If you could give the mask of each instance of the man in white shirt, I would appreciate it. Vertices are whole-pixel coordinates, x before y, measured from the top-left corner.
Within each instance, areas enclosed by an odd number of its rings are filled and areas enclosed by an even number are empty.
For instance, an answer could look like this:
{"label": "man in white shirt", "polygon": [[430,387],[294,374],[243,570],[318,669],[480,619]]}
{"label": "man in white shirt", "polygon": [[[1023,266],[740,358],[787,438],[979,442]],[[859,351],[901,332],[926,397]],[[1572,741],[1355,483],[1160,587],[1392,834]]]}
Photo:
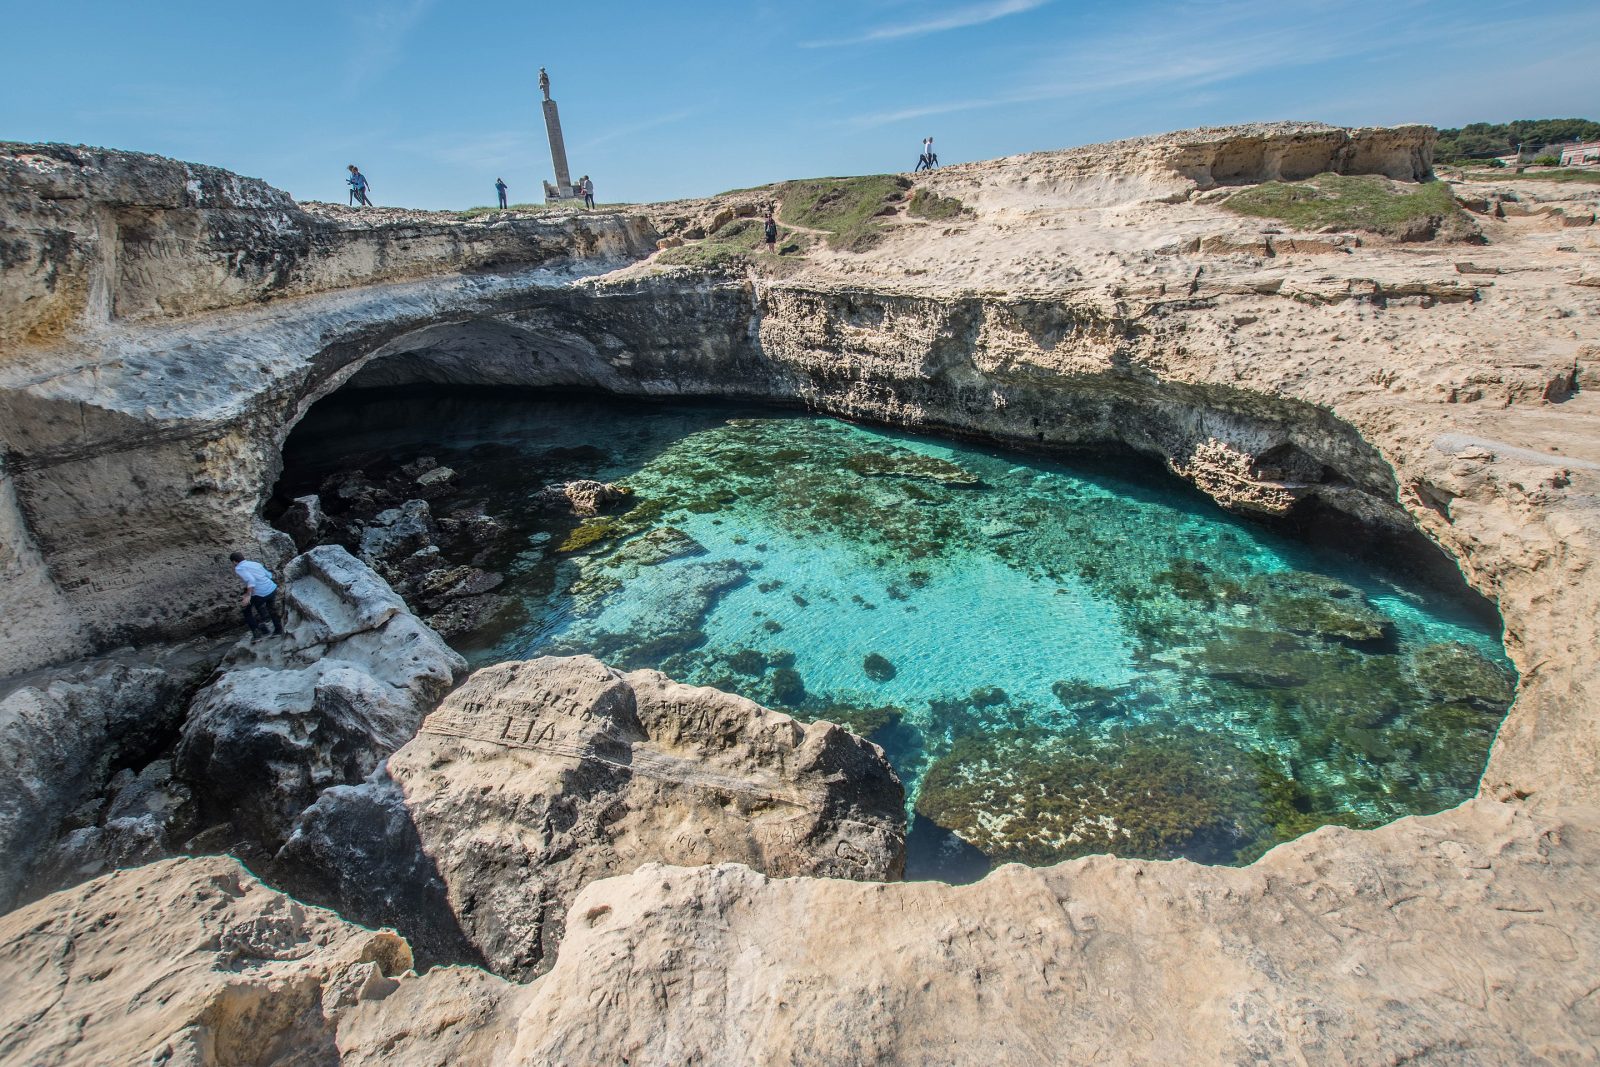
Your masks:
{"label": "man in white shirt", "polygon": [[266,636],[268,622],[273,627],[271,634],[282,635],[284,631],[274,609],[274,602],[277,586],[268,570],[259,562],[247,560],[242,553],[235,551],[228,557],[235,564],[234,571],[245,584],[246,590],[242,602],[244,618],[254,637]]}

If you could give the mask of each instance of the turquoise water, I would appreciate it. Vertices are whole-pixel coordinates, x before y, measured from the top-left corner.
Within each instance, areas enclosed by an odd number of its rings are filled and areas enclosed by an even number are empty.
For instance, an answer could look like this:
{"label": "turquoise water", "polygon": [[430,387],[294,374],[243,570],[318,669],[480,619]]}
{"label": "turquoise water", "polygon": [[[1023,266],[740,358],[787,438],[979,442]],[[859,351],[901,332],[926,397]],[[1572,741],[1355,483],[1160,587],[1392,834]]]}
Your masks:
{"label": "turquoise water", "polygon": [[[1492,613],[1455,578],[1424,580],[1411,564],[1428,562],[1392,545],[1370,546],[1382,565],[1319,549],[1231,515],[1141,460],[1059,462],[785,412],[474,394],[469,396],[359,398],[316,409],[286,446],[288,488],[363,453],[380,466],[431,454],[462,474],[461,501],[480,502],[512,527],[511,543],[485,565],[504,570],[515,606],[492,626],[456,643],[472,662],[589,651],[622,668],[655,667],[687,682],[714,685],[805,717],[840,721],[882,743],[905,783],[914,820],[911,875],[963,879],[1003,859],[1041,864],[1092,852],[1237,863],[1326,822],[1365,826],[1448,807],[1471,795],[1515,685]],[[531,509],[528,497],[545,483],[579,476],[626,484],[633,496],[603,516],[583,521]]]}

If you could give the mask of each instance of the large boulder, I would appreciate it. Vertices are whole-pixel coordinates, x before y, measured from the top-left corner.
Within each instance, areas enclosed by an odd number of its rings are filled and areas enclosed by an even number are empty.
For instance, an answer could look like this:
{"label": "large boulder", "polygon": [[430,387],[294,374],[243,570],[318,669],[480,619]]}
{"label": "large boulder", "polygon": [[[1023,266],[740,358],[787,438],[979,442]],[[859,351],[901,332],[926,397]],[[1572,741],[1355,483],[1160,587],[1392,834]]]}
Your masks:
{"label": "large boulder", "polygon": [[415,616],[381,578],[339,546],[321,546],[289,561],[279,588],[288,630],[284,637],[242,641],[224,662],[222,675],[194,699],[177,754],[178,768],[214,812],[225,812],[260,841],[276,846],[297,814],[329,786],[360,781],[406,740],[464,670],[466,662]]}
{"label": "large boulder", "polygon": [[417,736],[391,757],[385,769],[360,786],[329,789],[302,817],[278,857],[297,892],[328,902],[356,921],[395,923],[425,954],[482,962],[502,976],[526,977],[548,966],[563,931],[569,901],[586,883],[657,861],[689,865],[737,861],[774,876],[809,875],[881,881],[900,877],[904,859],[903,788],[879,748],[829,723],[806,725],[735,695],[676,683],[652,670],[622,675],[589,656],[503,663],[477,672],[427,719]]}
{"label": "large boulder", "polygon": [[505,1040],[499,1004],[512,990],[493,976],[466,969],[438,971],[424,988],[410,972],[410,949],[394,932],[364,929],[266,888],[228,857],[170,860],[105,876],[0,918],[0,1061],[9,1064],[155,1064],[170,1067],[255,1067],[259,1065],[488,1063],[491,1043]]}

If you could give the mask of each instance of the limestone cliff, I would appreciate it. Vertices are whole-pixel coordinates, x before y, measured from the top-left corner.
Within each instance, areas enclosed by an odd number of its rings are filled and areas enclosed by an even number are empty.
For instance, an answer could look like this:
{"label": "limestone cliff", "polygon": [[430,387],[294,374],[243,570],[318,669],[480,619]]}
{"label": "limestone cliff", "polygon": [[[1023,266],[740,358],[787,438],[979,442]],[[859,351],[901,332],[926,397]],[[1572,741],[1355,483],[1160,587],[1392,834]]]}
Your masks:
{"label": "limestone cliff", "polygon": [[[468,222],[420,213],[361,224],[332,209],[301,210],[261,185],[184,164],[38,145],[5,148],[8,225],[0,389],[0,670],[19,670],[130,639],[185,634],[229,609],[221,550],[253,535],[285,434],[312,403],[338,388],[410,382],[585,387],[646,396],[725,394],[1032,447],[1124,445],[1152,454],[1230,507],[1292,517],[1331,507],[1366,523],[1422,529],[1499,605],[1522,684],[1474,802],[1368,833],[1322,830],[1237,871],[1095,858],[1037,872],[1007,868],[968,888],[763,878],[742,868],[644,869],[579,893],[553,971],[526,990],[440,970],[337,1019],[345,1061],[436,1062],[439,1045],[492,1033],[516,1042],[512,1060],[1038,1062],[1046,1060],[1582,1062],[1598,1040],[1592,979],[1600,953],[1589,912],[1600,775],[1596,499],[1600,499],[1600,292],[1595,190],[1513,177],[1454,186],[1477,245],[1420,234],[1295,227],[1227,210],[1226,199],[1251,183],[1331,172],[1410,183],[1429,175],[1429,130],[1355,131],[1295,124],[1201,131],[948,168],[916,179],[916,188],[959,201],[952,217],[934,220],[890,204],[875,245],[701,270],[647,256],[656,234],[697,241],[756,205],[763,191],[641,209],[636,217]],[[31,908],[7,936],[25,940],[73,897]],[[327,1017],[288,1031],[326,1042]],[[117,1031],[95,1016],[86,1040]]]}

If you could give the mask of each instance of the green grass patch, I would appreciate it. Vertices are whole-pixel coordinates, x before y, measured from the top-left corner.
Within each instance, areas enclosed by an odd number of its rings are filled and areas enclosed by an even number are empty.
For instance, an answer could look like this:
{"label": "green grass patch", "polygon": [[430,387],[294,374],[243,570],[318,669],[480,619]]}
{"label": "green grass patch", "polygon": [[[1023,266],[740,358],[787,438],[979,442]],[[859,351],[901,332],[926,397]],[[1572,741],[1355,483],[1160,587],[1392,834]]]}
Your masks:
{"label": "green grass patch", "polygon": [[829,248],[841,251],[865,251],[881,237],[880,215],[902,199],[912,182],[900,175],[871,175],[851,178],[825,178],[784,182],[773,191],[781,202],[781,219],[792,224],[827,231]]}
{"label": "green grass patch", "polygon": [[960,217],[967,212],[958,198],[940,196],[924,188],[917,188],[910,199],[907,209],[909,215],[934,221],[949,221]]}
{"label": "green grass patch", "polygon": [[[658,256],[656,262],[663,264],[727,270],[758,259],[770,261],[774,258],[764,247],[764,220],[757,218],[744,218],[731,221],[703,240],[664,250]],[[809,244],[807,236],[780,226],[778,244],[780,255],[787,257],[804,253]]]}
{"label": "green grass patch", "polygon": [[1476,171],[1463,174],[1469,180],[1494,181],[1519,180],[1533,180],[1563,183],[1600,184],[1600,170],[1571,168],[1536,171],[1525,171],[1521,173],[1512,173],[1506,170]]}
{"label": "green grass patch", "polygon": [[1324,174],[1299,182],[1267,182],[1232,195],[1220,205],[1236,214],[1278,220],[1298,230],[1361,230],[1407,239],[1430,239],[1435,236],[1469,236],[1476,229],[1455,200],[1448,185],[1439,181],[1409,185],[1373,175],[1351,176]]}

